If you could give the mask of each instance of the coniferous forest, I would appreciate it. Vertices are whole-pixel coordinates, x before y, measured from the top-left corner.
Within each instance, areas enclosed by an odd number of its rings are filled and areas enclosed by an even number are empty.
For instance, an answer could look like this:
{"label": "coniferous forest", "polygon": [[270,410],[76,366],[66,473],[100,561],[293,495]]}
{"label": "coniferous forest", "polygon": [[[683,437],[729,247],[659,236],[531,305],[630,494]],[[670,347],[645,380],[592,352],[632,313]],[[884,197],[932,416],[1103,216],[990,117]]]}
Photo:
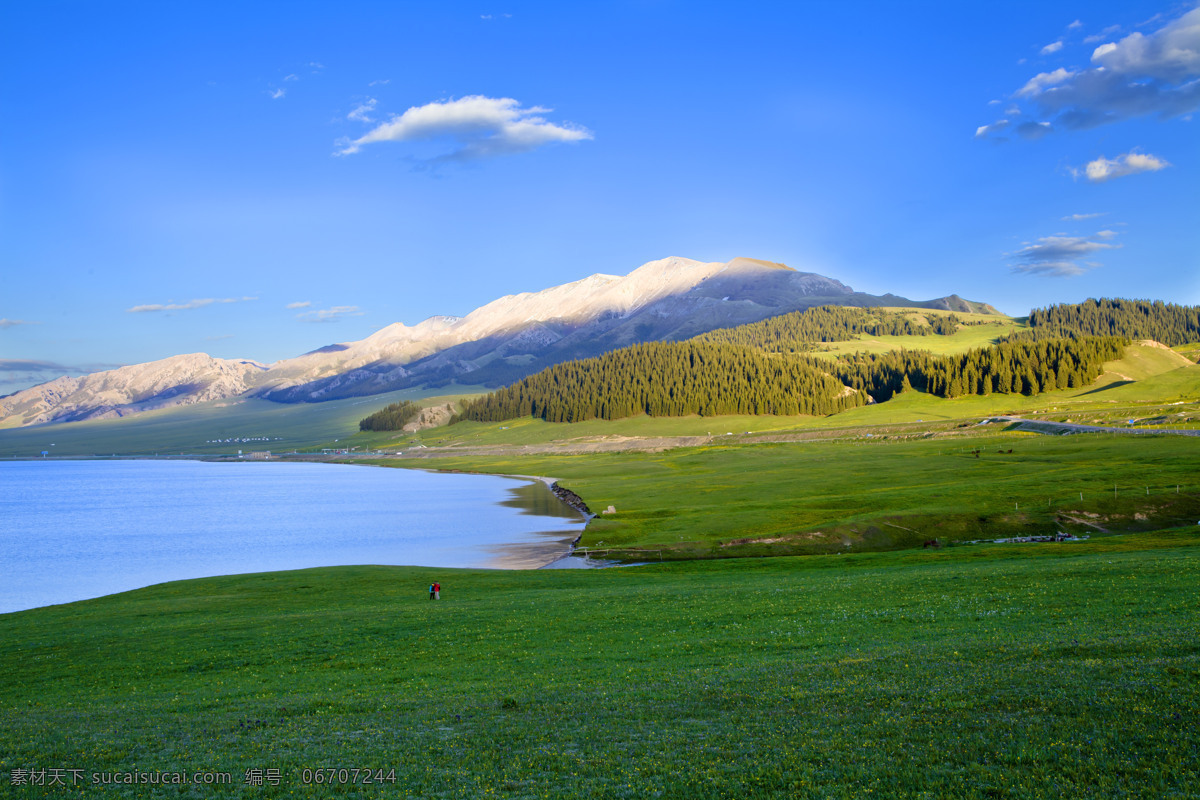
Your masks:
{"label": "coniferous forest", "polygon": [[646,343],[616,350],[599,357],[556,365],[469,403],[454,420],[500,421],[530,415],[554,422],[575,422],[593,418],[612,419],[641,414],[660,416],[748,414],[753,415],[828,415],[867,402],[862,393],[850,391],[815,361],[773,355],[739,345],[687,341]]}
{"label": "coniferous forest", "polygon": [[361,420],[359,424],[359,431],[399,431],[420,412],[422,406],[406,400],[391,404]]}
{"label": "coniferous forest", "polygon": [[1101,298],[1091,299],[1079,304],[1062,304],[1032,311],[1028,320],[1031,330],[1026,333],[1038,338],[1054,338],[1073,335],[1090,336],[1119,336],[1134,340],[1151,339],[1170,347],[1200,341],[1200,306],[1184,306],[1156,301]]}
{"label": "coniferous forest", "polygon": [[1200,340],[1200,308],[1138,300],[1104,299],[1034,310],[1029,317],[1030,329],[965,353],[941,356],[922,350],[900,350],[879,354],[853,353],[826,360],[809,354],[818,342],[847,341],[858,335],[949,335],[965,322],[952,315],[929,315],[930,325],[922,325],[903,312],[829,306],[809,309],[742,326],[713,331],[684,342],[642,344],[614,351],[601,357],[559,364],[471,402],[453,420],[497,421],[532,415],[550,421],[571,422],[595,418],[612,419],[640,414],[659,416],[742,414],[827,415],[872,401],[880,403],[910,388],[948,399],[967,395],[1030,394],[1088,386],[1102,373],[1105,362],[1121,358],[1130,339],[1154,339],[1170,346]]}

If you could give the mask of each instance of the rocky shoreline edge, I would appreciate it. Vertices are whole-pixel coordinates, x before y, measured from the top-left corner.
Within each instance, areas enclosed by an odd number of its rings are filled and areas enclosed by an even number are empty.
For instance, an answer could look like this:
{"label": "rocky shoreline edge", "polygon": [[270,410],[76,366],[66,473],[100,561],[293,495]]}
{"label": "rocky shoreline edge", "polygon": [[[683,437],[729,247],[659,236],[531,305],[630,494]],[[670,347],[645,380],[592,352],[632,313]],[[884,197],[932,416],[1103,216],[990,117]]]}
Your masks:
{"label": "rocky shoreline edge", "polygon": [[581,497],[572,491],[562,486],[556,481],[550,480],[547,484],[552,493],[562,502],[590,518],[595,516],[586,503]]}

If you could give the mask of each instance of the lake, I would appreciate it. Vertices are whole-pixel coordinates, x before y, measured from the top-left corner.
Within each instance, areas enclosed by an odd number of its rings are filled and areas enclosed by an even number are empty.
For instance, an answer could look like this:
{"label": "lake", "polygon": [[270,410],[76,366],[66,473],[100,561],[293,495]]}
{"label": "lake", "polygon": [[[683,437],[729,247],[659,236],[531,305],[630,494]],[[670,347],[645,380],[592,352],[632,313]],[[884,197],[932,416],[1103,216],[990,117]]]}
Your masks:
{"label": "lake", "polygon": [[558,501],[544,484],[533,480],[336,464],[132,460],[124,461],[0,461],[0,613],[89,598],[172,580],[220,575],[338,565],[373,564],[468,568],[527,568],[545,565],[566,554],[585,522],[581,515]]}

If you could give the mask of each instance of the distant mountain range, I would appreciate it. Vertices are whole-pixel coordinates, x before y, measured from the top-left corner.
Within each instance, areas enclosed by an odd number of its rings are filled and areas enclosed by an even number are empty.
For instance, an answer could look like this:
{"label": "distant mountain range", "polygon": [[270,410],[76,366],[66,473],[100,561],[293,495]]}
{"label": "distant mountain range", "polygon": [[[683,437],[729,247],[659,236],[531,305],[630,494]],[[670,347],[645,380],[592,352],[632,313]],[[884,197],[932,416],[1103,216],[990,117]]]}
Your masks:
{"label": "distant mountain range", "polygon": [[256,361],[216,359],[204,354],[188,354],[75,378],[64,377],[0,398],[0,426],[6,427],[124,416],[148,410],[240,396],[256,396],[283,403],[312,402],[381,393],[416,386],[439,386],[455,382],[498,386],[566,360],[589,357],[637,342],[685,339],[714,329],[738,325],[820,305],[913,307],[996,314],[994,307],[953,296],[917,302],[890,294],[878,296],[856,292],[838,280],[794,270],[781,264],[745,258],[709,263],[673,257],[647,263],[625,276],[599,274],[537,292],[504,296],[461,317],[434,316],[412,327],[396,322],[360,341],[335,344],[266,366]]}

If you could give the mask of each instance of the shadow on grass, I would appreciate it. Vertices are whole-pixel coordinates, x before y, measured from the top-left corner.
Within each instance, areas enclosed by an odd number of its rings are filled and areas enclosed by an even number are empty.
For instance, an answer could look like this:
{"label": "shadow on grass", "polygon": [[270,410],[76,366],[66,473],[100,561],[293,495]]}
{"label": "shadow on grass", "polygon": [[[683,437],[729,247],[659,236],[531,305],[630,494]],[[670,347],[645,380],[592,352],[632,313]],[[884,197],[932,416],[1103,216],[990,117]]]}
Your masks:
{"label": "shadow on grass", "polygon": [[1119,387],[1134,383],[1136,382],[1132,380],[1123,380],[1111,383],[1101,387],[1084,392],[1077,396],[1084,396],[1091,395],[1107,391]]}

